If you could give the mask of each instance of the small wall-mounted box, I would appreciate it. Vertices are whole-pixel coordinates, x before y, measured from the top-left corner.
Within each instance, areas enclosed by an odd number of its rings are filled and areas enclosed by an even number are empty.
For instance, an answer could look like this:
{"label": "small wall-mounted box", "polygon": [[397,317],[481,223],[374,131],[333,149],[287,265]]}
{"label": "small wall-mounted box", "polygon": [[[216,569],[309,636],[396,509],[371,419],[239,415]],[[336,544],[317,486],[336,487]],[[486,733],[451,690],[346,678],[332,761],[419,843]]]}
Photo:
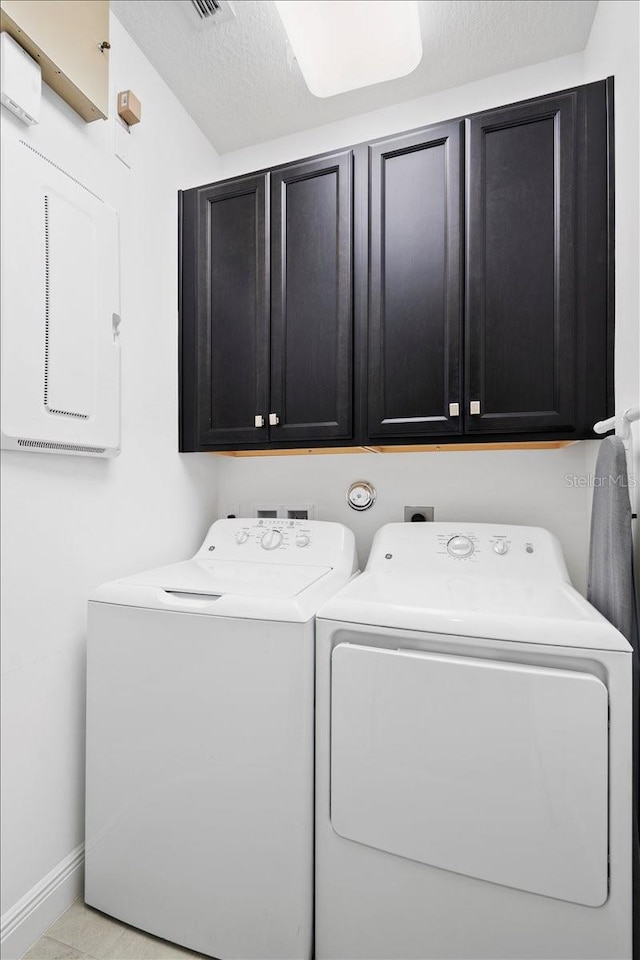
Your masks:
{"label": "small wall-mounted box", "polygon": [[118,94],[118,113],[127,125],[131,126],[140,122],[141,118],[141,104],[139,100],[131,90],[123,91]]}
{"label": "small wall-mounted box", "polygon": [[1,32],[0,37],[0,80],[1,102],[25,123],[31,125],[39,122],[40,113],[42,80],[40,65],[6,32]]}

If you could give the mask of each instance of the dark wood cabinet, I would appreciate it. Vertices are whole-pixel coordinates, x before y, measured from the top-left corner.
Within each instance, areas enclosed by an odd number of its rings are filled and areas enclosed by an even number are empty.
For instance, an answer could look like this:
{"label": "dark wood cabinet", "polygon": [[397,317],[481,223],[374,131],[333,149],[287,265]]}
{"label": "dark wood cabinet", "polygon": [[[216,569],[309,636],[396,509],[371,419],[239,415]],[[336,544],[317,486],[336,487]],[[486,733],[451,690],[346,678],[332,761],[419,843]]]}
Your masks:
{"label": "dark wood cabinet", "polygon": [[182,202],[181,367],[181,449],[197,449],[217,444],[230,445],[261,442],[265,430],[255,422],[257,413],[266,418],[269,401],[269,265],[267,205],[267,175],[258,175],[200,188],[184,193]]}
{"label": "dark wood cabinet", "polygon": [[344,151],[333,156],[292,165],[271,174],[272,248],[271,283],[271,413],[279,422],[271,428],[273,440],[310,442],[352,438],[352,338],[352,237],[353,233],[352,194],[352,151]]}
{"label": "dark wood cabinet", "polygon": [[272,443],[317,444],[351,439],[353,429],[352,330],[352,150],[334,155],[184,192],[181,197],[181,450],[263,447]]}
{"label": "dark wood cabinet", "polygon": [[542,430],[571,430],[576,429],[575,364],[576,148],[576,92],[563,96],[479,115],[467,121],[468,179],[467,193],[468,229],[467,237],[466,382],[465,429],[468,433],[536,432]]}
{"label": "dark wood cabinet", "polygon": [[591,437],[593,422],[611,415],[613,400],[613,91],[611,79],[181,193],[180,207],[181,450],[255,450],[359,446],[384,447],[450,443],[573,440]]}
{"label": "dark wood cabinet", "polygon": [[368,433],[370,438],[415,438],[461,433],[460,360],[462,317],[462,208],[463,164],[461,123],[457,122],[386,140],[369,147],[370,185],[370,241],[368,355]]}

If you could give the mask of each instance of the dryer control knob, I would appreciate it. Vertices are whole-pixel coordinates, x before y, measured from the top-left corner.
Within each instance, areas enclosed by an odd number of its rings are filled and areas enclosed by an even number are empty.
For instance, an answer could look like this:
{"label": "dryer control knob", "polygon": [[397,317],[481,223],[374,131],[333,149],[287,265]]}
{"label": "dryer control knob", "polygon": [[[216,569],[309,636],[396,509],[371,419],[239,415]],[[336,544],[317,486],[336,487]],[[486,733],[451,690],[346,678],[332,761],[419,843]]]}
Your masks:
{"label": "dryer control knob", "polygon": [[249,532],[245,530],[241,530],[236,533],[235,539],[238,544],[244,544],[249,538]]}
{"label": "dryer control knob", "polygon": [[267,529],[261,539],[261,547],[266,550],[273,550],[277,548],[281,545],[283,538],[282,532],[277,529]]}
{"label": "dryer control knob", "polygon": [[309,545],[310,539],[309,535],[304,533],[299,533],[296,538],[296,545],[301,548]]}
{"label": "dryer control knob", "polygon": [[509,547],[506,541],[502,540],[497,540],[499,541],[494,542],[493,547],[494,552],[499,555],[505,555],[508,551]]}
{"label": "dryer control knob", "polygon": [[447,549],[450,555],[457,558],[466,558],[472,555],[474,551],[474,546],[471,540],[465,536],[454,536],[447,542]]}

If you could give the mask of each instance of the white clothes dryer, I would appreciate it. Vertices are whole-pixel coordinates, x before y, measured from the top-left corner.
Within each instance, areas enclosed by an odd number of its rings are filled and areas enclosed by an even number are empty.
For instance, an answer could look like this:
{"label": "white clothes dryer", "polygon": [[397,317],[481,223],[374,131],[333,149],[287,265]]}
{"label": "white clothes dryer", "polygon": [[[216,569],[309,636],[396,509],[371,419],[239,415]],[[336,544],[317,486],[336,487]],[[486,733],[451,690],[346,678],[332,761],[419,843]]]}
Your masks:
{"label": "white clothes dryer", "polygon": [[462,960],[597,960],[632,957],[632,650],[626,640],[571,586],[558,541],[544,529],[493,524],[389,524],[377,532],[365,572],[326,603],[317,617],[316,672],[316,957],[320,960]]}
{"label": "white clothes dryer", "polygon": [[315,610],[355,574],[356,558],[353,534],[339,523],[232,519],[215,522],[194,559],[101,586],[89,602],[87,694],[86,903],[127,923],[220,960],[306,960],[312,955],[313,883],[314,639]]}

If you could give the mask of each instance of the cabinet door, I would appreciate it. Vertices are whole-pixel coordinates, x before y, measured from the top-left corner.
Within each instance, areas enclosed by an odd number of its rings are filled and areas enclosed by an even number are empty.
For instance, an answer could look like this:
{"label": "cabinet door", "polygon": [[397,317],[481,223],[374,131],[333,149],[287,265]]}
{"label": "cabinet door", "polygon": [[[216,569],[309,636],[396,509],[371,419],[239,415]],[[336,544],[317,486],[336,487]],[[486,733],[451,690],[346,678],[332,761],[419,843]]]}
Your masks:
{"label": "cabinet door", "polygon": [[459,433],[461,312],[461,203],[462,193],[461,124],[455,121],[413,134],[391,138],[370,147],[370,267],[368,357],[368,432],[370,437],[422,437]]}
{"label": "cabinet door", "polygon": [[[183,449],[239,443],[254,443],[267,440],[269,361],[267,174],[203,187],[185,194],[183,219],[182,282],[182,351]],[[190,447],[188,421],[189,416],[195,417],[196,426]],[[196,222],[191,238],[189,228],[191,219]],[[264,419],[264,426],[256,426],[256,417]],[[189,274],[188,263],[191,259],[193,273]],[[188,380],[195,376],[195,388]],[[193,329],[188,328],[193,317]]]}
{"label": "cabinet door", "polygon": [[278,418],[278,424],[271,427],[271,440],[275,442],[348,439],[352,432],[352,152],[348,150],[329,157],[293,164],[271,174],[272,219],[272,280],[271,301],[272,371],[270,412]]}
{"label": "cabinet door", "polygon": [[571,93],[475,116],[467,121],[468,198],[466,355],[467,366],[465,431],[499,433],[567,430],[575,426],[575,222],[575,173],[576,93]]}

